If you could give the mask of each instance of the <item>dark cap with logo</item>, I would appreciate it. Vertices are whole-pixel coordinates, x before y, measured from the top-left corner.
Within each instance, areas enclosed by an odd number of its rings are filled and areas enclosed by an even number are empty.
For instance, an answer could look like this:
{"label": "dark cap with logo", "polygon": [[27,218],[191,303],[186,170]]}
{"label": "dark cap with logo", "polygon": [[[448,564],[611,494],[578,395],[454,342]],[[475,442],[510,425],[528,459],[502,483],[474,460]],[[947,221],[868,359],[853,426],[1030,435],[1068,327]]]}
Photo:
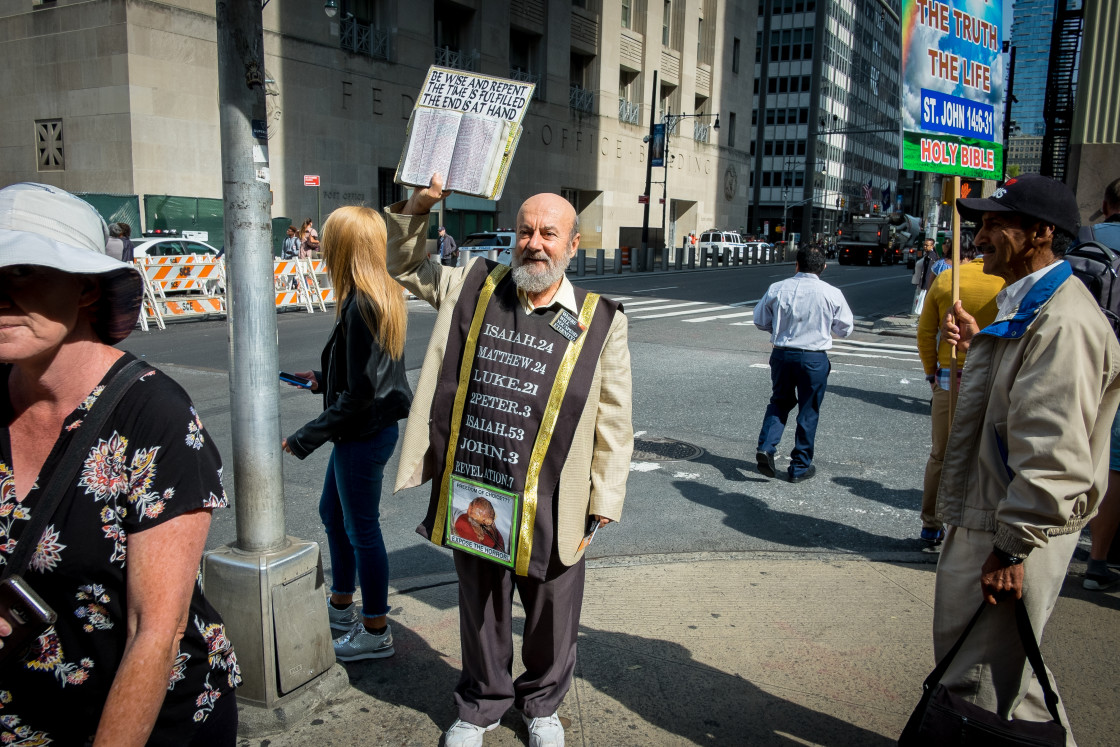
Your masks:
{"label": "dark cap with logo", "polygon": [[1010,212],[1019,213],[1054,225],[1059,229],[1073,236],[1077,236],[1080,225],[1080,216],[1076,200],[1071,190],[1062,182],[1036,174],[1024,174],[1008,180],[990,196],[985,198],[958,198],[957,207],[963,218],[979,222],[984,212]]}

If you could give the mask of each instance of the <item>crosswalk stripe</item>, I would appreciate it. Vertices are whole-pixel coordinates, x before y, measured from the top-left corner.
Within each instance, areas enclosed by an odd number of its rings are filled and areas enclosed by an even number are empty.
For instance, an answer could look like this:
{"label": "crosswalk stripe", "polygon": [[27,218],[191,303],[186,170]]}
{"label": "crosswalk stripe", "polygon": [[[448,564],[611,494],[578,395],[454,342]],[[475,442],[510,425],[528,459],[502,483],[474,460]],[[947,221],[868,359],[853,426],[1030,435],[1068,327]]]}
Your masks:
{"label": "crosswalk stripe", "polygon": [[[713,307],[715,308],[687,309],[682,311],[678,311],[635,317],[635,319],[653,319],[657,318],[670,317],[709,312],[714,310],[718,310],[721,307]],[[684,321],[691,321],[689,320],[681,320]]]}
{"label": "crosswalk stripe", "polygon": [[845,339],[843,344],[870,348],[904,352],[917,354],[917,350],[916,345],[902,345],[886,343],[880,343]]}
{"label": "crosswalk stripe", "polygon": [[826,352],[831,356],[841,356],[874,359],[889,360],[912,363],[916,361],[912,358],[902,358],[885,355],[880,355],[864,352],[860,353],[846,352],[835,347]]}
{"label": "crosswalk stripe", "polygon": [[[658,305],[672,303],[673,299],[647,299],[625,304],[627,308],[633,308],[641,306],[648,306],[652,307]],[[692,302],[698,304],[704,302]]]}
{"label": "crosswalk stripe", "polygon": [[[641,310],[642,312],[651,311],[660,311],[668,309],[679,308],[687,306],[692,306],[703,305],[705,302],[685,302],[646,308]],[[643,319],[658,318],[662,314],[656,314],[652,315],[631,317],[634,319]],[[690,309],[688,313],[694,313],[701,310]]]}
{"label": "crosswalk stripe", "polygon": [[746,312],[741,312],[703,317],[692,319],[685,319],[680,321],[693,323],[710,321],[715,320],[742,317],[748,317],[753,316],[753,311],[748,311]]}

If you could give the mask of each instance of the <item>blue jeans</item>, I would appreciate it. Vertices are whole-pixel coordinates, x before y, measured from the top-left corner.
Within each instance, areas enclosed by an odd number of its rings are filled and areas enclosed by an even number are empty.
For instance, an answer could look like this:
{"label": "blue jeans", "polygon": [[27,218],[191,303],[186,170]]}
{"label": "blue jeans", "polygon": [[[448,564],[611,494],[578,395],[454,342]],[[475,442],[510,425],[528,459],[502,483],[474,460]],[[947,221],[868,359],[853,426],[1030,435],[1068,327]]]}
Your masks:
{"label": "blue jeans", "polygon": [[758,451],[773,454],[782,437],[789,413],[796,404],[798,409],[795,445],[791,453],[790,476],[798,476],[808,468],[813,459],[815,434],[818,422],[819,412],[831,366],[826,353],[822,351],[805,351],[775,348],[770,357],[773,392],[766,410],[758,442]]}
{"label": "blue jeans", "polygon": [[398,436],[398,425],[394,423],[367,440],[335,442],[328,464],[319,510],[326,531],[332,567],[332,593],[349,595],[355,591],[355,579],[360,582],[362,593],[362,614],[367,617],[377,617],[388,613],[388,561],[379,521],[379,507],[384,469],[394,450]]}

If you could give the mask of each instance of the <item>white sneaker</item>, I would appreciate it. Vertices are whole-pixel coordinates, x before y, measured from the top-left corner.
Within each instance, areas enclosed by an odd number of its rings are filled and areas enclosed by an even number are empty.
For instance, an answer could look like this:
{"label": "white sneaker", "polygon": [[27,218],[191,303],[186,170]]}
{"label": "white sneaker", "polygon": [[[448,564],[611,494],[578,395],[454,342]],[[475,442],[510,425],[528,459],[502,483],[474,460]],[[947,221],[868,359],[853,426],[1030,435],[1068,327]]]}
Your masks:
{"label": "white sneaker", "polygon": [[360,621],[357,603],[351,602],[347,607],[340,609],[333,606],[328,599],[328,616],[330,628],[335,631],[344,632],[350,631],[356,623]]}
{"label": "white sneaker", "polygon": [[494,730],[499,726],[500,721],[485,727],[479,726],[457,719],[444,735],[443,747],[481,747],[483,743],[483,735],[487,732]]}
{"label": "white sneaker", "polygon": [[527,715],[523,714],[523,719],[529,730],[530,739],[529,743],[530,747],[564,747],[565,742],[563,726],[557,714],[553,713],[549,716],[530,719]]}

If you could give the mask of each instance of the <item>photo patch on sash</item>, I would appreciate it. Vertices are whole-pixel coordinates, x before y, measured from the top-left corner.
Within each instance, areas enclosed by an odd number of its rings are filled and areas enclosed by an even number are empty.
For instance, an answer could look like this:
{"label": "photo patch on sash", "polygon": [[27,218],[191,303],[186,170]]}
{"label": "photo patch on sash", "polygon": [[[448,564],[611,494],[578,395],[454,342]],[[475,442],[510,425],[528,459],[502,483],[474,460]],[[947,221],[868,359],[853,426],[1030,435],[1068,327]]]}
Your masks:
{"label": "photo patch on sash", "polygon": [[567,339],[573,342],[577,340],[585,329],[577,317],[565,309],[560,309],[549,325]]}
{"label": "photo patch on sash", "polygon": [[447,510],[446,544],[454,549],[468,552],[510,568],[514,566],[519,525],[521,516],[521,498],[519,494],[506,491],[484,484],[451,476]]}

